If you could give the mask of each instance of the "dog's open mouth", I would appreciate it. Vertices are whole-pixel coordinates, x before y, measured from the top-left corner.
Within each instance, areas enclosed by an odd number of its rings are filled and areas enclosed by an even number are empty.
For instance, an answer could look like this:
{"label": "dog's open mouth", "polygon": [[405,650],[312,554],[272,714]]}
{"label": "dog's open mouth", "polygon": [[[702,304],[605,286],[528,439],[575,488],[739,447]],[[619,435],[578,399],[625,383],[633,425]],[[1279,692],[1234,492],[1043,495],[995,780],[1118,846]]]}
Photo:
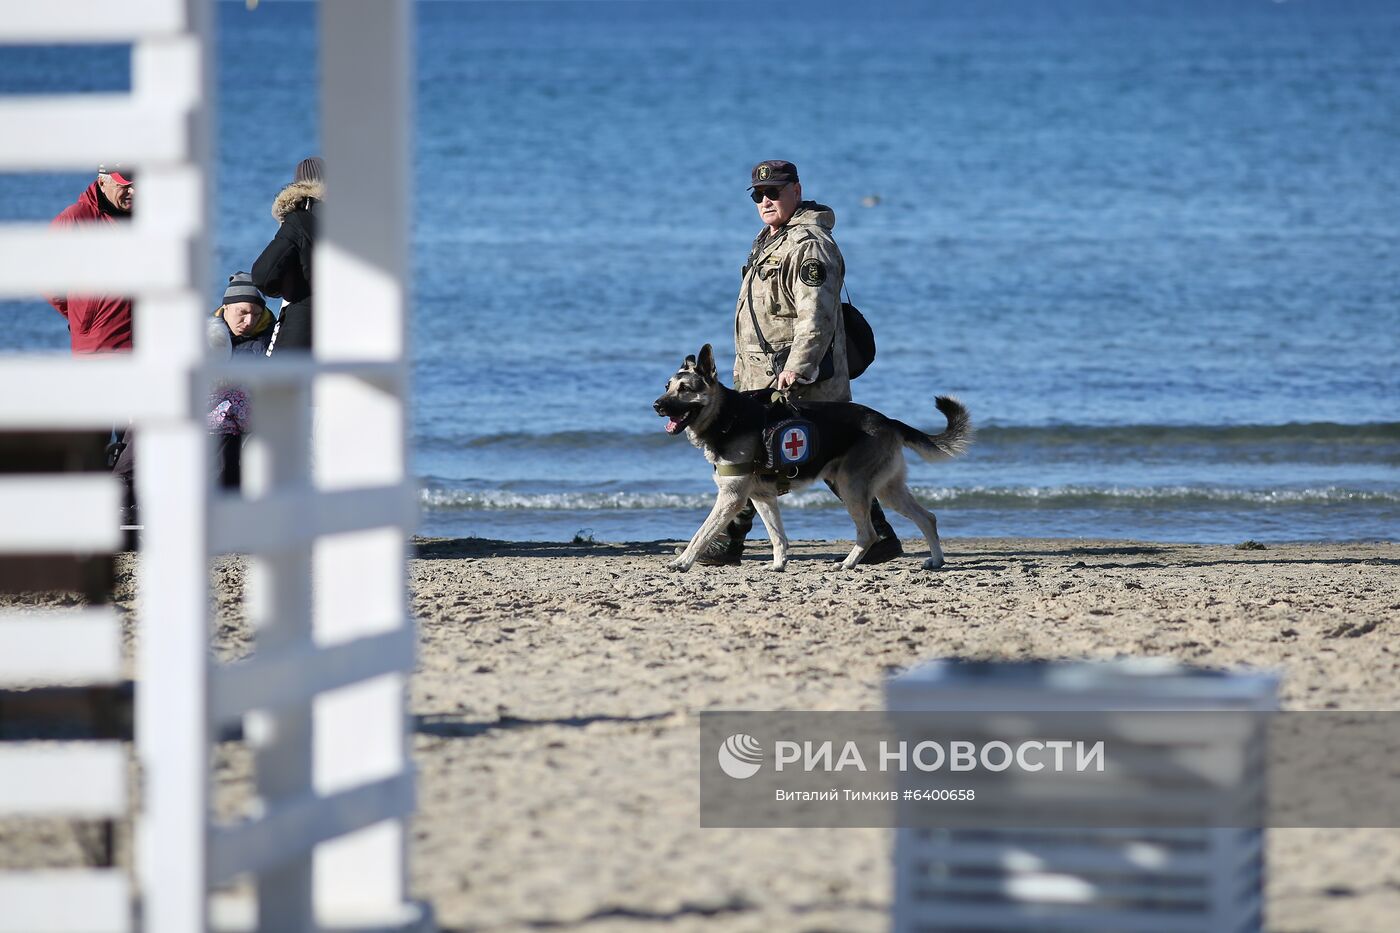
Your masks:
{"label": "dog's open mouth", "polygon": [[668,434],[674,434],[683,430],[692,418],[694,414],[691,410],[677,415],[668,416],[668,420],[664,428]]}

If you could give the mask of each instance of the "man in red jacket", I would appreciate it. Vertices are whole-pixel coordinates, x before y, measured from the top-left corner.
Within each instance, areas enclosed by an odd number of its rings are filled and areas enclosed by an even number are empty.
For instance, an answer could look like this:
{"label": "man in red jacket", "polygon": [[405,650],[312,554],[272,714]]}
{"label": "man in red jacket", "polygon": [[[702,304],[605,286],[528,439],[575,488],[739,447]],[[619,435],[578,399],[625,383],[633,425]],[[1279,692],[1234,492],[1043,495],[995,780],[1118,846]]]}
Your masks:
{"label": "man in red jacket", "polygon": [[[64,294],[49,297],[50,303],[67,319],[72,353],[76,355],[131,350],[133,345],[132,300],[122,297]],[[88,186],[76,202],[62,211],[51,224],[56,228],[92,224],[115,224],[130,221],[133,202],[133,172],[123,164],[100,165],[96,180]],[[122,524],[133,525],[137,522],[134,494],[134,449],[131,430],[117,426],[112,437],[121,436],[120,442],[114,441],[108,448],[109,463],[123,486]]]}
{"label": "man in red jacket", "polygon": [[[128,297],[61,295],[48,298],[68,322],[72,353],[81,354],[130,350],[133,344],[132,303]],[[133,201],[133,172],[123,165],[100,166],[97,178],[83,193],[76,202],[65,209],[52,222],[53,228],[87,224],[114,224],[130,220]]]}

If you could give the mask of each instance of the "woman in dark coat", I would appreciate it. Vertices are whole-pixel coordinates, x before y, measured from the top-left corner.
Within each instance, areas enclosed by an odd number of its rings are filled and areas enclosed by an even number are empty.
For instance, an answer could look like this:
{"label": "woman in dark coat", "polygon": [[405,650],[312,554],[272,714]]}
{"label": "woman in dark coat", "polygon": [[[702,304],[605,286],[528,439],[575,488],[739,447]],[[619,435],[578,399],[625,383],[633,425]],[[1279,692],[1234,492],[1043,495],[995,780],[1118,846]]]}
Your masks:
{"label": "woman in dark coat", "polygon": [[267,355],[286,349],[310,350],[312,345],[311,291],[313,250],[317,228],[317,215],[324,193],[322,160],[315,156],[298,164],[293,182],[281,191],[273,202],[272,213],[281,225],[276,235],[252,266],[252,281],[266,296],[283,298],[287,303],[281,311]]}

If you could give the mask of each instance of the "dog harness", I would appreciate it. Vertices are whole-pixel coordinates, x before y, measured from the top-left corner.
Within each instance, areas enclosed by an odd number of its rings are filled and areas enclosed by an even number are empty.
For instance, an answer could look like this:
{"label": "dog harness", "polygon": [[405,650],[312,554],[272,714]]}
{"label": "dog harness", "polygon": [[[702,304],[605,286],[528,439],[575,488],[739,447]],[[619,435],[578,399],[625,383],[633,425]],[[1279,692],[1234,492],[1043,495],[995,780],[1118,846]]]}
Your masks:
{"label": "dog harness", "polygon": [[790,491],[792,480],[796,478],[802,465],[815,457],[818,449],[818,434],[815,424],[804,418],[785,396],[775,392],[773,401],[782,401],[793,415],[765,427],[762,432],[763,443],[759,458],[750,463],[720,464],[716,466],[717,475],[730,477],[753,475],[775,477],[778,495],[783,495]]}

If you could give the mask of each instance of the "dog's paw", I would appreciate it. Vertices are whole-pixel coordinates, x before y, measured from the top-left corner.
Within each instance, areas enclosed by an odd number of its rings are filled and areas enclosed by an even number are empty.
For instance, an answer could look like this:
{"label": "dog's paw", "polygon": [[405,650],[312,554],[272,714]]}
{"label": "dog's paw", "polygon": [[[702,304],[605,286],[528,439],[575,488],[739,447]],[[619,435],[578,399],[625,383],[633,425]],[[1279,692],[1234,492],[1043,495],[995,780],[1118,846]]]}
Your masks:
{"label": "dog's paw", "polygon": [[679,558],[674,560],[670,561],[665,564],[665,569],[669,571],[683,573],[688,571],[691,567],[691,563]]}
{"label": "dog's paw", "polygon": [[942,568],[945,563],[944,559],[941,557],[930,557],[924,560],[922,564],[922,569],[927,570],[936,570]]}
{"label": "dog's paw", "polygon": [[775,560],[771,564],[771,569],[775,572],[784,572],[788,562],[784,561],[780,562]]}

